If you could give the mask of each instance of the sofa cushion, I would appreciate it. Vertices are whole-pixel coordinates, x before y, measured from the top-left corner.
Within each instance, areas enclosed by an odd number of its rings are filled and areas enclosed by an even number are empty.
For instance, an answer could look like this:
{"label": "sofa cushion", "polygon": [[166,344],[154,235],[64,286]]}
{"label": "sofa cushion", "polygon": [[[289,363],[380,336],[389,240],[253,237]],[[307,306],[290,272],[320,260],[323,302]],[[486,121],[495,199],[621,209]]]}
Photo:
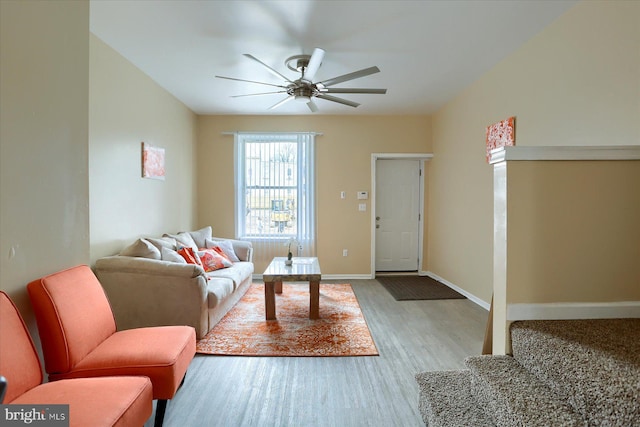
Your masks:
{"label": "sofa cushion", "polygon": [[206,248],[212,248],[219,247],[222,251],[228,258],[231,262],[239,262],[240,260],[234,250],[232,242],[229,240],[218,240],[206,239],[205,244],[206,242]]}
{"label": "sofa cushion", "polygon": [[211,239],[212,235],[212,226],[208,226],[198,230],[192,231],[188,233],[192,238],[197,246],[198,249],[205,248],[205,239]]}
{"label": "sofa cushion", "polygon": [[231,267],[233,264],[226,258],[217,252],[213,249],[204,249],[197,252],[197,254],[201,261],[205,272],[210,272],[221,269]]}
{"label": "sofa cushion", "polygon": [[183,257],[185,259],[186,263],[191,264],[198,265],[202,267],[202,263],[199,257],[195,251],[193,251],[193,249],[189,247],[183,247],[176,252]]}
{"label": "sofa cushion", "polygon": [[177,263],[186,264],[187,262],[184,257],[181,256],[177,251],[164,247],[162,247],[161,252],[161,259],[165,261],[173,262]]}
{"label": "sofa cushion", "polygon": [[163,237],[161,238],[147,238],[145,239],[154,245],[157,249],[161,251],[163,247],[164,248],[167,248],[175,251],[176,249],[176,245],[177,243],[175,239],[170,237]]}
{"label": "sofa cushion", "polygon": [[227,278],[232,280],[233,284],[233,290],[237,289],[240,284],[246,279],[252,275],[254,266],[252,262],[238,262],[233,264],[233,267],[231,268],[222,269],[206,273],[207,277],[209,277],[211,281],[216,278]]}
{"label": "sofa cushion", "polygon": [[163,237],[167,237],[174,238],[176,241],[177,250],[184,246],[189,247],[196,251],[199,249],[195,242],[191,236],[188,232],[182,232],[174,235],[170,234],[164,234]]}
{"label": "sofa cushion", "polygon": [[208,308],[212,309],[219,305],[221,301],[222,301],[234,292],[235,288],[236,287],[231,279],[227,278],[219,277],[209,279],[207,287],[207,298]]}
{"label": "sofa cushion", "polygon": [[140,257],[161,260],[161,255],[159,250],[152,244],[148,240],[144,239],[138,239],[133,243],[125,248],[120,252],[120,255],[125,256],[136,257]]}

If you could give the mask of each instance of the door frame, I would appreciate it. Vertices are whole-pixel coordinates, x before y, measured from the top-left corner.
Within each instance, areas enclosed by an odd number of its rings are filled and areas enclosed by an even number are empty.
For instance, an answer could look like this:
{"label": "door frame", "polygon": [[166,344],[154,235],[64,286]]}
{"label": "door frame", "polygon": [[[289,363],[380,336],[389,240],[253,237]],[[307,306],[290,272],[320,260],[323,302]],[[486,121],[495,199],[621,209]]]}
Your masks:
{"label": "door frame", "polygon": [[370,239],[371,253],[371,259],[370,263],[371,267],[370,278],[374,280],[376,271],[375,259],[376,257],[376,223],[375,219],[376,213],[376,164],[377,160],[420,160],[420,167],[423,172],[420,179],[420,218],[418,234],[418,273],[423,263],[423,255],[424,217],[425,219],[424,210],[425,174],[425,163],[434,156],[430,153],[371,153],[371,210],[371,235]]}

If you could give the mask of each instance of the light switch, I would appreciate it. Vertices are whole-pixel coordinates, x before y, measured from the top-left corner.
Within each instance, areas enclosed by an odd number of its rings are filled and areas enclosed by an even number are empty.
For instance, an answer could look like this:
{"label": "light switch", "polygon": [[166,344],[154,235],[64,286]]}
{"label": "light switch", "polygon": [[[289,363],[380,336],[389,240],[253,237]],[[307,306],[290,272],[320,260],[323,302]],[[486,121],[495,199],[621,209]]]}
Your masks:
{"label": "light switch", "polygon": [[346,193],[345,191],[341,191],[340,196],[341,199],[345,199],[346,197]]}
{"label": "light switch", "polygon": [[364,200],[368,199],[368,192],[366,191],[358,191],[357,194],[357,199]]}

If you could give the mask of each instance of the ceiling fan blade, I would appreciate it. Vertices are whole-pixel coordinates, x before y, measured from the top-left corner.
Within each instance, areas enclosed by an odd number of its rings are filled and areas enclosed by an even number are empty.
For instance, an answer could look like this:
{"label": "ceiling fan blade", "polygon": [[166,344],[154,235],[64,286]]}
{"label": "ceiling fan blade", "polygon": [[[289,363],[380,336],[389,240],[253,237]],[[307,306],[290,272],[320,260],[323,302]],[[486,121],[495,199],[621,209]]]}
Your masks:
{"label": "ceiling fan blade", "polygon": [[386,94],[387,89],[376,89],[364,88],[360,89],[354,88],[328,88],[319,90],[323,93],[342,93],[365,94]]}
{"label": "ceiling fan blade", "polygon": [[315,48],[302,77],[304,81],[312,82],[316,73],[320,66],[324,57],[325,51],[320,48]]}
{"label": "ceiling fan blade", "polygon": [[321,84],[326,87],[330,86],[347,81],[359,78],[380,72],[379,68],[376,66],[371,67],[357,71],[340,76],[317,83],[315,84]]}
{"label": "ceiling fan blade", "polygon": [[276,76],[282,79],[287,82],[292,83],[292,81],[288,79],[288,78],[271,67],[250,54],[244,54],[244,56],[249,58],[257,62],[263,66],[269,71]]}
{"label": "ceiling fan blade", "polygon": [[261,82],[249,80],[235,78],[215,75],[217,76],[214,77],[218,78],[232,80],[236,81],[252,83],[266,85],[281,88],[286,89],[286,86],[279,85]]}
{"label": "ceiling fan blade", "polygon": [[321,93],[316,96],[319,98],[335,102],[349,106],[354,107],[354,108],[359,106],[360,104],[355,102],[336,97],[322,93]]}
{"label": "ceiling fan blade", "polygon": [[270,107],[269,106],[269,110],[271,110],[277,108],[282,105],[290,101],[295,98],[292,96],[288,96],[288,97],[282,100]]}
{"label": "ceiling fan blade", "polygon": [[284,93],[288,92],[285,90],[281,90],[283,91],[266,92],[260,93],[244,94],[240,95],[236,95],[230,96],[233,98],[246,97],[251,96],[268,95],[273,94]]}
{"label": "ceiling fan blade", "polygon": [[305,104],[308,106],[312,113],[313,111],[314,113],[318,111],[318,108],[316,104],[311,100]]}

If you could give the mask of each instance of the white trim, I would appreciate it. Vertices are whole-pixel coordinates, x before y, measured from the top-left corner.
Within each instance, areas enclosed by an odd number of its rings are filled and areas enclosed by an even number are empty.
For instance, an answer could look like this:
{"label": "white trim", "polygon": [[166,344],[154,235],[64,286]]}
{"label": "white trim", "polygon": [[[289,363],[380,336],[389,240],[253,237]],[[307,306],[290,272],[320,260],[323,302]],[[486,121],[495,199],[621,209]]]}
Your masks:
{"label": "white trim", "polygon": [[427,276],[432,278],[444,284],[454,290],[463,295],[471,301],[475,303],[486,310],[490,310],[490,303],[486,302],[478,297],[459,287],[450,282],[434,273],[429,271],[425,272],[420,271],[419,275],[423,276]]}
{"label": "white trim", "polygon": [[577,302],[555,303],[542,303],[532,304],[526,303],[508,304],[507,309],[507,321],[526,320],[555,320],[578,319],[596,319],[619,318],[640,318],[640,301],[625,301],[623,302],[599,302],[595,303]]}
{"label": "white trim", "polygon": [[329,274],[327,275],[322,275],[322,280],[369,280],[371,279],[369,275],[365,274]]}
{"label": "white trim", "polygon": [[516,146],[502,147],[492,150],[490,154],[490,165],[504,161],[533,161],[537,160],[556,161],[589,160],[640,160],[640,145],[628,145],[624,146]]}
{"label": "white trim", "polygon": [[372,159],[382,159],[405,160],[428,160],[434,157],[432,153],[371,153]]}
{"label": "white trim", "polygon": [[381,159],[402,160],[421,160],[420,168],[422,172],[420,186],[420,201],[419,201],[421,220],[419,223],[419,239],[418,268],[421,267],[423,260],[423,243],[425,216],[424,209],[425,203],[424,199],[426,170],[425,172],[425,162],[433,158],[433,153],[371,153],[371,201],[370,206],[371,224],[370,247],[371,247],[370,262],[371,273],[369,278],[374,280],[376,272],[375,258],[376,250],[376,225],[375,214],[376,200],[376,161]]}
{"label": "white trim", "polygon": [[221,135],[235,135],[251,134],[274,135],[294,135],[305,134],[317,136],[321,136],[324,134],[321,132],[306,131],[292,132],[281,132],[265,131],[267,132],[261,131],[224,131]]}

